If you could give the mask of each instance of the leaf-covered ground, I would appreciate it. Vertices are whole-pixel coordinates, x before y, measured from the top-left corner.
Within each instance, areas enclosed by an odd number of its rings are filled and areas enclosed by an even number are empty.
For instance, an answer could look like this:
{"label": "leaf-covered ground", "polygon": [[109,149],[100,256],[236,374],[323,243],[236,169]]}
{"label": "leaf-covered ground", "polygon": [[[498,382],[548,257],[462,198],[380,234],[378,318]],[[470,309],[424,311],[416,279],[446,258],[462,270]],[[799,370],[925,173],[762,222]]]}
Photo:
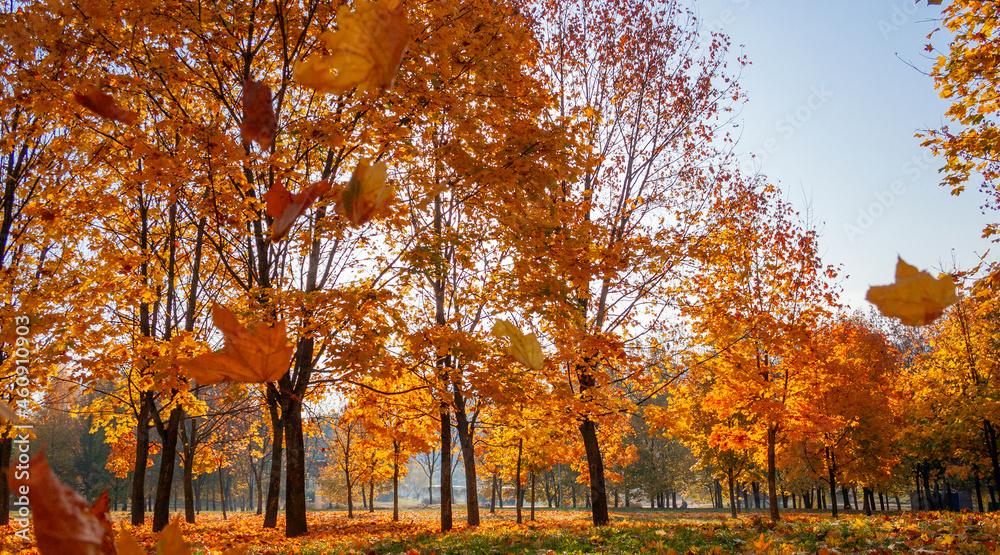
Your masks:
{"label": "leaf-covered ground", "polygon": [[[734,520],[715,512],[615,512],[612,525],[602,528],[591,527],[588,514],[580,511],[537,511],[535,522],[516,525],[512,510],[502,510],[496,515],[483,514],[484,525],[470,530],[459,524],[452,533],[437,533],[437,514],[430,511],[406,512],[399,523],[390,522],[390,512],[362,513],[350,520],[342,512],[318,512],[309,514],[310,534],[304,538],[286,539],[282,529],[262,530],[260,516],[236,513],[225,520],[218,514],[201,513],[197,525],[182,524],[182,530],[194,553],[213,554],[244,543],[252,554],[298,554],[302,555],[379,554],[433,555],[458,554],[505,554],[540,555],[588,553],[673,555],[746,553],[774,555],[856,553],[959,553],[999,555],[1000,515],[941,513],[932,512],[872,516],[851,515],[834,520],[822,514],[784,514],[780,524],[772,526],[763,514],[750,514]],[[0,555],[38,552],[14,537],[12,527],[0,527]],[[118,515],[118,526],[125,526],[148,548],[153,549],[153,538],[148,526],[133,528],[125,524],[125,515]]]}

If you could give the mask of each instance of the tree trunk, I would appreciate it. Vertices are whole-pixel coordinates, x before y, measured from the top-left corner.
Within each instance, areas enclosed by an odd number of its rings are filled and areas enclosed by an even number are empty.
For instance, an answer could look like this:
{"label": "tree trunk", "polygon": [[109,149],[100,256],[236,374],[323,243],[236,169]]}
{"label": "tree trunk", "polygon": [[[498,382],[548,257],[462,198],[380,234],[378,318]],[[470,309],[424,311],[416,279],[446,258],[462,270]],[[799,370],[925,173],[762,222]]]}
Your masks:
{"label": "tree trunk", "polygon": [[931,490],[929,482],[929,469],[924,468],[922,476],[925,496],[927,500],[928,510],[936,510],[936,504],[931,495]]}
{"label": "tree trunk", "polygon": [[490,513],[495,515],[496,511],[496,499],[497,487],[497,476],[495,471],[493,474],[491,485],[491,494]]}
{"label": "tree trunk", "polygon": [[0,526],[6,526],[10,524],[10,490],[7,478],[9,469],[11,465],[11,459],[13,451],[13,441],[14,429],[3,432],[0,441]]}
{"label": "tree trunk", "polygon": [[227,520],[226,490],[224,476],[224,471],[220,461],[218,468],[219,487],[220,493],[220,500],[222,515],[223,520]]}
{"label": "tree trunk", "polygon": [[464,395],[456,382],[453,386],[454,395],[456,423],[462,454],[465,477],[467,501],[467,524],[470,528],[480,525],[479,505],[474,446],[474,422],[470,422],[466,413],[466,407]]}
{"label": "tree trunk", "polygon": [[159,532],[168,524],[170,509],[169,505],[176,459],[176,450],[179,424],[184,411],[176,405],[171,411],[167,425],[162,432],[162,446],[159,473],[154,505],[153,528],[154,533]]}
{"label": "tree trunk", "polygon": [[195,498],[193,480],[193,450],[190,455],[185,452],[184,455],[183,482],[185,514],[185,522],[193,524],[196,522],[195,511]]}
{"label": "tree trunk", "polygon": [[369,484],[369,512],[372,513],[374,512],[374,477],[371,477]]}
{"label": "tree trunk", "polygon": [[535,499],[536,475],[533,469],[531,472],[530,499],[530,521],[535,522]]}
{"label": "tree trunk", "polygon": [[993,468],[993,478],[995,484],[1000,484],[1000,453],[998,453],[998,448],[997,433],[995,428],[989,420],[985,419],[983,424],[986,440],[986,444]]}
{"label": "tree trunk", "polygon": [[349,519],[353,518],[353,486],[352,481],[350,475],[349,466],[345,460],[345,479],[347,491],[347,497],[348,517]]}
{"label": "tree trunk", "polygon": [[140,526],[144,523],[145,509],[145,476],[148,463],[149,447],[149,421],[151,417],[149,406],[152,402],[151,398],[152,392],[142,392],[140,396],[140,406],[136,430],[136,450],[133,469],[131,500],[131,525]]}
{"label": "tree trunk", "polygon": [[825,450],[828,473],[828,478],[831,497],[832,517],[837,519],[838,513],[838,504],[836,501],[836,465],[835,452],[834,454],[828,445]]}
{"label": "tree trunk", "polygon": [[727,473],[729,492],[731,514],[732,518],[738,518],[738,503],[735,491],[735,480],[733,472],[731,468]]}
{"label": "tree trunk", "polygon": [[917,507],[915,508],[911,507],[911,509],[920,510],[924,510],[924,504],[920,477],[921,479],[921,474],[918,466],[915,475],[915,480],[917,499]]}
{"label": "tree trunk", "polygon": [[768,428],[767,451],[767,469],[768,491],[770,510],[770,517],[772,522],[778,522],[780,518],[779,513],[779,508],[777,502],[776,477],[776,437],[777,431],[776,427],[772,426]]}
{"label": "tree trunk", "polygon": [[399,518],[398,489],[399,471],[399,461],[401,446],[399,441],[394,440],[393,445],[394,452],[393,467],[393,522],[398,522]]}
{"label": "tree trunk", "polygon": [[[593,522],[595,526],[603,526],[609,524],[608,502],[605,484],[604,466],[597,435],[596,423],[584,416],[580,425],[580,430],[585,449],[590,479],[590,496]],[[581,394],[583,388],[581,383]]]}
{"label": "tree trunk", "polygon": [[277,517],[279,506],[280,485],[281,481],[283,453],[284,425],[279,409],[279,394],[274,384],[266,384],[266,400],[271,421],[272,437],[271,461],[266,502],[263,525],[264,528],[275,528],[277,524]]}
{"label": "tree trunk", "polygon": [[974,475],[974,483],[979,510],[979,512],[984,512],[984,507],[982,495],[981,490],[981,486],[979,474],[977,470]]}
{"label": "tree trunk", "polygon": [[522,508],[523,498],[521,494],[521,470],[523,447],[523,438],[519,438],[516,471],[516,479],[515,483],[516,487],[516,524],[522,524]]}
{"label": "tree trunk", "polygon": [[446,403],[441,403],[439,412],[441,423],[441,474],[440,478],[441,490],[440,496],[441,502],[440,518],[441,522],[441,531],[446,532],[451,530],[453,526],[452,509],[452,499],[451,446],[451,437],[450,406]]}
{"label": "tree trunk", "polygon": [[283,406],[288,407],[283,415],[285,428],[286,453],[285,510],[286,538],[296,537],[307,534],[305,480],[305,455],[301,408],[301,400],[305,394],[304,384],[308,383],[311,372],[313,351],[313,338],[307,337],[300,339],[296,355],[296,382],[294,395],[289,395]]}

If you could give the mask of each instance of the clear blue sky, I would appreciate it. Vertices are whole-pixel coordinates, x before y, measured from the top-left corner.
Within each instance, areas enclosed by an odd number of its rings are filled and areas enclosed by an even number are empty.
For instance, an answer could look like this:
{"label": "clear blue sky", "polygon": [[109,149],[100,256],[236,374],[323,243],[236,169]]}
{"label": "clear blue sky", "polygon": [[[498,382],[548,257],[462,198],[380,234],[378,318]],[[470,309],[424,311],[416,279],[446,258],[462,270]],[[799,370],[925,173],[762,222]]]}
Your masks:
{"label": "clear blue sky", "polygon": [[[952,268],[952,256],[964,270],[971,267],[990,246],[980,235],[985,223],[1000,214],[982,214],[983,197],[974,183],[958,198],[938,184],[941,160],[933,157],[914,135],[916,131],[940,126],[948,104],[937,96],[931,78],[905,63],[929,72],[932,62],[924,48],[942,9],[912,0],[873,2],[860,0],[779,2],[759,0],[696,0],[693,6],[707,27],[729,34],[733,44],[730,55],[746,54],[752,65],[744,69],[741,85],[749,99],[737,119],[742,131],[738,151],[757,154],[759,169],[786,192],[786,197],[800,209],[809,204],[822,231],[821,246],[824,262],[842,265],[843,302],[853,308],[868,308],[864,298],[868,286],[893,282],[897,254],[920,269]],[[933,43],[941,50],[946,46],[948,35],[936,34]]]}

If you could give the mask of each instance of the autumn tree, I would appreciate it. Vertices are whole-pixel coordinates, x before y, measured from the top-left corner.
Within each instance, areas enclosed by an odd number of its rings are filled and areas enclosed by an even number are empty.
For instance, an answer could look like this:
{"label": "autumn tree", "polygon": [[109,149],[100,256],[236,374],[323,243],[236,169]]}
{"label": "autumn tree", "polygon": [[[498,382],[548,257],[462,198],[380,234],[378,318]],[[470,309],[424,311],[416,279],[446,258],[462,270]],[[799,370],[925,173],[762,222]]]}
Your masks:
{"label": "autumn tree", "polygon": [[930,486],[930,467],[939,467],[942,472],[949,466],[965,465],[970,468],[989,468],[995,484],[998,477],[997,421],[995,392],[997,362],[993,347],[997,334],[997,302],[990,289],[983,287],[976,295],[968,295],[948,311],[946,315],[931,327],[928,339],[928,349],[915,359],[908,391],[910,401],[905,408],[906,428],[902,436],[909,454],[920,462],[916,470],[923,474],[924,491]]}
{"label": "autumn tree", "polygon": [[817,348],[821,353],[817,360],[817,372],[805,401],[808,407],[805,417],[796,422],[789,435],[794,438],[789,450],[791,456],[799,456],[811,471],[812,476],[826,483],[830,490],[832,515],[837,516],[837,486],[842,483],[845,493],[848,482],[862,483],[865,495],[879,483],[888,482],[892,470],[899,462],[899,450],[894,448],[895,439],[901,430],[899,385],[900,355],[870,320],[859,314],[841,316],[831,325],[824,327],[817,336]]}
{"label": "autumn tree", "polygon": [[779,519],[777,496],[777,455],[791,424],[806,413],[804,394],[812,383],[815,360],[814,332],[822,326],[837,298],[829,280],[836,276],[836,269],[823,265],[818,255],[816,231],[805,228],[797,215],[772,186],[736,177],[733,195],[722,201],[716,212],[727,215],[703,245],[706,266],[691,278],[692,301],[685,309],[701,342],[713,355],[718,374],[704,401],[723,423],[735,414],[745,414],[746,432],[764,451],[771,519]]}
{"label": "autumn tree", "polygon": [[614,384],[621,379],[642,379],[641,363],[623,347],[671,304],[670,297],[679,285],[679,271],[691,257],[709,217],[700,207],[723,186],[708,166],[721,155],[715,147],[727,141],[718,121],[739,93],[722,60],[727,41],[719,36],[702,44],[694,16],[674,1],[609,3],[585,1],[534,2],[528,8],[543,47],[538,67],[555,102],[554,117],[574,133],[580,146],[566,145],[577,161],[568,170],[555,168],[537,191],[523,194],[521,214],[507,223],[509,238],[520,254],[510,274],[527,313],[535,314],[558,351],[554,359],[568,408],[575,413],[587,459],[594,524],[608,523],[605,469],[597,430],[604,415],[624,410]]}
{"label": "autumn tree", "polygon": [[[60,365],[69,361],[69,349],[75,342],[90,336],[89,329],[101,320],[92,300],[111,286],[86,266],[93,254],[81,248],[102,231],[91,223],[93,216],[101,211],[85,184],[94,171],[81,161],[91,146],[79,142],[77,111],[63,103],[64,90],[55,84],[75,65],[81,63],[87,54],[66,47],[44,50],[35,48],[35,34],[56,36],[72,34],[55,16],[25,10],[17,3],[5,3],[0,9],[0,44],[6,63],[0,74],[0,229],[0,318],[0,402],[11,404],[28,421],[35,409],[34,396],[46,393]],[[11,422],[0,422],[0,471],[6,471],[11,460],[13,436],[25,433],[11,428]],[[0,482],[0,522],[8,523],[8,483]]]}
{"label": "autumn tree", "polygon": [[[948,124],[936,129],[926,130],[920,134],[925,140],[923,144],[944,160],[942,185],[948,187],[956,195],[964,191],[970,179],[976,174],[982,178],[981,189],[987,194],[989,207],[1000,208],[997,185],[1000,174],[1000,160],[995,147],[1000,115],[1000,100],[996,93],[1000,79],[996,71],[995,53],[1000,49],[1000,33],[997,29],[995,6],[987,3],[965,0],[954,0],[944,7],[941,27],[934,32],[945,30],[952,35],[946,51],[937,55],[931,74],[940,97],[952,103],[945,113]],[[997,224],[990,224],[983,230],[984,238],[996,234],[998,230]],[[929,45],[926,50],[934,52],[933,46]]]}

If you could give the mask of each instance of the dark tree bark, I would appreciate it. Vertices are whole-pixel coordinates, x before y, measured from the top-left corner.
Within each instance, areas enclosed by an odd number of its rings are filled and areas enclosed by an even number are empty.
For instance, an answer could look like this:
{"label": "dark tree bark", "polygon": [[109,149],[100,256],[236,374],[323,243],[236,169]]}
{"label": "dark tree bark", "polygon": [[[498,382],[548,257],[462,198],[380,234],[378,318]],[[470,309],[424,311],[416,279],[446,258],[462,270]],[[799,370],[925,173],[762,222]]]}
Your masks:
{"label": "dark tree bark", "polygon": [[440,515],[442,532],[450,531],[453,527],[452,508],[452,483],[451,460],[451,437],[450,406],[446,403],[441,403],[439,412],[441,423],[441,474],[440,478],[441,490],[441,510]]}
{"label": "dark tree bark", "polygon": [[10,524],[10,490],[8,482],[6,478],[11,462],[11,458],[13,450],[13,430],[9,430],[0,435],[0,478],[0,515],[0,526],[5,526]]}
{"label": "dark tree bark", "polygon": [[769,502],[770,506],[770,515],[771,521],[776,523],[780,518],[777,500],[776,479],[776,444],[777,428],[773,426],[768,428],[767,451],[767,463],[768,467],[767,472]]}
{"label": "dark tree bark", "polygon": [[934,510],[938,509],[937,504],[930,494],[931,490],[929,482],[929,468],[925,465],[922,473],[924,492],[928,502],[928,510]]}
{"label": "dark tree bark", "polygon": [[456,426],[458,433],[462,453],[466,487],[467,503],[467,524],[470,528],[480,525],[478,491],[478,484],[476,470],[474,445],[475,415],[471,421],[467,416],[465,398],[458,383],[454,383],[453,387],[455,403]]}
{"label": "dark tree bark", "polygon": [[738,501],[736,497],[735,486],[735,479],[733,470],[731,468],[727,473],[731,514],[733,518],[738,518]]}
{"label": "dark tree bark", "polygon": [[516,524],[522,524],[522,511],[523,497],[521,494],[522,489],[521,484],[521,470],[523,447],[523,438],[520,438],[518,445],[518,453],[516,469],[516,479],[515,483],[516,487],[515,493],[516,497]]}
{"label": "dark tree bark", "polygon": [[372,478],[369,483],[369,512],[374,512],[374,478]]}
{"label": "dark tree bark", "polygon": [[144,523],[145,509],[145,478],[149,452],[149,422],[151,413],[149,406],[152,402],[152,392],[142,392],[140,396],[140,407],[136,429],[136,450],[133,468],[133,474],[131,498],[131,522],[133,526],[139,526]]}
{"label": "dark tree bark", "polygon": [[[583,416],[579,427],[585,449],[590,479],[590,496],[593,522],[596,527],[609,524],[608,501],[603,460],[597,435],[597,424],[587,416]],[[580,396],[585,396],[590,389],[596,387],[596,382],[593,376],[587,368],[581,366],[578,370],[580,389]]]}
{"label": "dark tree bark", "polygon": [[180,422],[183,415],[183,409],[176,405],[171,411],[166,427],[161,432],[162,445],[159,473],[154,505],[153,528],[154,533],[163,529],[169,523],[169,505],[177,452],[176,448]]}
{"label": "dark tree bark", "polygon": [[974,474],[974,483],[979,510],[979,512],[984,512],[984,507],[981,489],[981,485],[980,480],[979,473],[977,470]]}
{"label": "dark tree bark", "polygon": [[[285,435],[287,443],[287,456],[285,498],[286,537],[296,537],[307,534],[305,483],[305,454],[301,410],[301,394],[289,399],[287,403],[288,409],[284,414],[285,426]],[[306,350],[309,359],[308,363],[311,367],[312,347],[312,338],[300,339],[300,344],[308,343]]]}
{"label": "dark tree bark", "polygon": [[836,462],[835,453],[828,447],[825,448],[825,453],[827,461],[828,477],[831,498],[832,516],[835,519],[838,515],[838,504],[836,501],[836,488],[837,484],[836,479]]}
{"label": "dark tree bark", "polygon": [[536,474],[532,469],[531,473],[530,496],[530,521],[535,522],[535,504],[536,482]]}
{"label": "dark tree bark", "polygon": [[220,464],[218,468],[219,487],[220,495],[220,501],[222,513],[223,520],[227,520],[226,490],[224,476],[224,469]]}
{"label": "dark tree bark", "polygon": [[491,484],[491,493],[490,514],[496,514],[497,488],[497,476],[494,471]]}
{"label": "dark tree bark", "polygon": [[[271,461],[263,528],[275,528],[277,524],[277,517],[279,505],[280,486],[282,471],[284,430],[284,424],[281,416],[279,404],[280,400],[278,392],[274,384],[267,384],[266,399],[271,421],[272,436]],[[284,377],[282,381],[288,381]]]}
{"label": "dark tree bark", "polygon": [[399,460],[401,448],[400,442],[394,439],[393,444],[394,453],[393,466],[393,521],[398,522],[399,518],[398,491],[399,469]]}

